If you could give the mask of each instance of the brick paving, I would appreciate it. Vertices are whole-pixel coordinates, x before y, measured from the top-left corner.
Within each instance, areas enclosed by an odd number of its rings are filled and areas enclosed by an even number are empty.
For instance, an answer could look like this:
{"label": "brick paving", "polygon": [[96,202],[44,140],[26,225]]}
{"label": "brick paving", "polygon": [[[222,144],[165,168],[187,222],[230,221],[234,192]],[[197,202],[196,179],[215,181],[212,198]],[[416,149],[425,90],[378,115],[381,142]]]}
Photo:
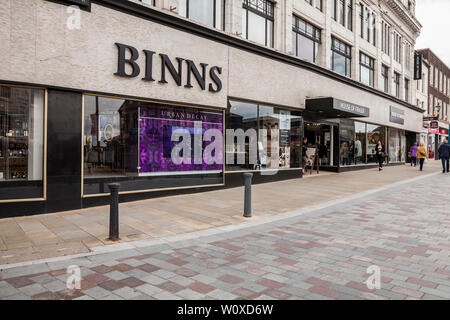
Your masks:
{"label": "brick paving", "polygon": [[[99,207],[40,215],[0,219],[0,265],[89,252],[100,246],[111,244],[108,239],[109,225],[109,206]],[[120,204],[120,230],[121,242],[164,237],[229,225],[243,222],[243,187],[145,200]],[[318,175],[306,175],[304,179],[296,179],[257,185],[253,186],[253,219],[279,214],[351,195],[357,192],[373,189],[404,180],[440,171],[440,161],[431,161],[426,164],[424,172],[406,165],[388,167],[382,172],[372,169],[337,174],[322,172]],[[288,253],[289,248],[279,248],[283,252]]]}
{"label": "brick paving", "polygon": [[[0,299],[238,299],[450,299],[450,208],[449,203],[450,175],[434,175],[407,185],[394,186],[385,190],[337,205],[268,223],[191,239],[93,255],[67,260],[10,268],[0,271]],[[80,265],[82,280],[80,290],[69,290],[64,287],[67,278],[66,269],[70,265]],[[381,269],[381,288],[370,290],[365,283],[368,278],[367,268],[374,265]]]}

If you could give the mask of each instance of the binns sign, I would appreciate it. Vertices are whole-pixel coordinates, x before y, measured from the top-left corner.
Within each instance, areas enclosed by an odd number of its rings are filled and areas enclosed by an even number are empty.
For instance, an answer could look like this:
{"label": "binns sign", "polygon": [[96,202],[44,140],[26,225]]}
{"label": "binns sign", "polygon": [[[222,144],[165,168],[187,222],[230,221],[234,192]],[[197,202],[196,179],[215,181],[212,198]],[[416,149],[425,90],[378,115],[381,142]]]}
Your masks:
{"label": "binns sign", "polygon": [[[207,63],[200,63],[200,68],[191,60],[177,57],[175,65],[166,54],[158,53],[161,69],[160,78],[158,82],[164,84],[168,83],[166,79],[167,71],[178,86],[183,86],[183,64],[186,64],[186,70],[187,74],[184,84],[184,88],[192,88],[193,77],[202,90],[207,90],[214,93],[222,91],[222,83],[219,76],[222,72],[222,68],[217,66],[208,67]],[[117,71],[114,75],[130,78],[138,77],[141,73],[141,69],[137,61],[139,57],[139,52],[135,47],[118,43],[115,43],[118,49],[118,60]],[[153,77],[154,58],[156,52],[148,50],[143,50],[145,57],[144,76],[142,80],[152,82],[156,80]],[[126,69],[127,64],[129,66],[128,73]],[[127,51],[129,56],[127,59]]]}

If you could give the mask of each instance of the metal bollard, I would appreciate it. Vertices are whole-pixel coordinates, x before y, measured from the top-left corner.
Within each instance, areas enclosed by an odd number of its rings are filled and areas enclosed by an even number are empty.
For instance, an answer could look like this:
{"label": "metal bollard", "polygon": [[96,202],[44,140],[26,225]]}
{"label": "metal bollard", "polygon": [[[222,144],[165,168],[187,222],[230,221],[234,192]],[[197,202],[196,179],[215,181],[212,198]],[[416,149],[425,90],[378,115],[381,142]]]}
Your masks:
{"label": "metal bollard", "polygon": [[111,195],[110,202],[110,217],[109,240],[115,241],[119,240],[119,197],[118,192],[119,194],[120,184],[118,183],[109,183],[108,186],[110,190]]}
{"label": "metal bollard", "polygon": [[251,200],[251,189],[252,179],[253,173],[244,173],[245,187],[244,206],[244,217],[252,217]]}

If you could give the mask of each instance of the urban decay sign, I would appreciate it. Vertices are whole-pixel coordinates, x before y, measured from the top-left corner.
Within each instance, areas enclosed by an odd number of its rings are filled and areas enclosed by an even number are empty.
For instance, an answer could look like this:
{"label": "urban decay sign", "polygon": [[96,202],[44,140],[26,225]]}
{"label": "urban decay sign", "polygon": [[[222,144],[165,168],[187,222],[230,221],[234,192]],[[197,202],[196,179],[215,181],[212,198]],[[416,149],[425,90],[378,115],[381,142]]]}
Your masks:
{"label": "urban decay sign", "polygon": [[[194,78],[199,86],[202,90],[207,90],[214,93],[221,91],[222,87],[222,83],[219,76],[222,72],[222,68],[218,66],[211,66],[208,73],[208,64],[201,62],[199,68],[192,60],[176,57],[176,67],[167,54],[159,53],[159,57],[161,69],[160,78],[158,82],[162,84],[167,84],[166,75],[167,70],[177,85],[178,86],[183,86],[183,64],[185,64],[187,73],[184,85],[185,88],[192,88],[192,78]],[[141,74],[141,69],[137,61],[139,57],[139,52],[135,47],[119,43],[115,43],[118,49],[118,59],[117,72],[113,74],[121,77],[132,78],[137,77]],[[153,77],[153,71],[155,51],[143,50],[145,57],[145,65],[143,81],[147,81],[152,82],[156,80]],[[126,69],[127,64],[129,66],[128,73]]]}

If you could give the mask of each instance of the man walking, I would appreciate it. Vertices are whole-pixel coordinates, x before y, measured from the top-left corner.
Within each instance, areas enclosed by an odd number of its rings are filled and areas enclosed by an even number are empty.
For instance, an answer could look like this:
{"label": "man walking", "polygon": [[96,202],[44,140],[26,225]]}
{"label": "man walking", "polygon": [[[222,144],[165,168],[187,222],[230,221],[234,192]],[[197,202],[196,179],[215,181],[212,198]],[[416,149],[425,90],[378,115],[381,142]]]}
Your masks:
{"label": "man walking", "polygon": [[449,172],[449,167],[450,149],[450,145],[448,144],[448,140],[445,140],[440,146],[438,150],[438,152],[442,162],[443,172],[444,173]]}

